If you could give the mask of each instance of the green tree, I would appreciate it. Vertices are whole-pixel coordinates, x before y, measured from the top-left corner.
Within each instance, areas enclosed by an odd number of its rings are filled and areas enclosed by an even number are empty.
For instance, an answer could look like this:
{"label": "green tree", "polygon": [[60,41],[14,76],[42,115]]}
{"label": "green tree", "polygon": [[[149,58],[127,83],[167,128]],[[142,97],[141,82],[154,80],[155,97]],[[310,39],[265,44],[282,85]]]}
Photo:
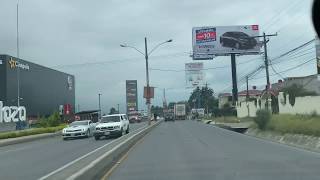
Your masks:
{"label": "green tree", "polygon": [[116,114],[117,112],[117,110],[113,107],[111,108],[110,109],[109,115]]}
{"label": "green tree", "polygon": [[162,116],[163,114],[163,108],[159,106],[153,106],[152,104],[151,109],[151,113],[153,114],[157,113],[155,114]]}
{"label": "green tree", "polygon": [[214,96],[214,90],[206,86],[204,87],[201,88],[201,90],[198,86],[196,89],[194,89],[189,98],[188,103],[189,107],[192,108],[197,108],[199,103],[200,107],[201,108],[205,108],[206,112],[210,112],[208,113],[214,112],[214,109],[217,109],[218,105],[218,101]]}

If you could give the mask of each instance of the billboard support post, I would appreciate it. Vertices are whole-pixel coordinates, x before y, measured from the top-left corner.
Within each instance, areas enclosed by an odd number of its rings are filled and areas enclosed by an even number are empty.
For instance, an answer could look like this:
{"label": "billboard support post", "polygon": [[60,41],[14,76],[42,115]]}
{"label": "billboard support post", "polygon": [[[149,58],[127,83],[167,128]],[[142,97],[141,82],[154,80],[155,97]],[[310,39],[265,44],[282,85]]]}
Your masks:
{"label": "billboard support post", "polygon": [[237,81],[236,66],[236,58],[234,53],[231,53],[231,61],[232,77],[232,86],[233,84],[232,93],[233,94],[232,97],[233,97],[232,100],[233,105],[236,105],[237,99],[238,101],[238,96]]}

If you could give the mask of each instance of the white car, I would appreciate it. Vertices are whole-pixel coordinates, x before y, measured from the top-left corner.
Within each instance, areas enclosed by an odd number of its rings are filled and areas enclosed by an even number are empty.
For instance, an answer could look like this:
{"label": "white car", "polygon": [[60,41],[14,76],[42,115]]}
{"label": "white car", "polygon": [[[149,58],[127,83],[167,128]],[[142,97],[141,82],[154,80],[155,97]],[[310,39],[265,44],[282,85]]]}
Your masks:
{"label": "white car", "polygon": [[121,136],[125,133],[129,133],[129,121],[127,115],[123,114],[112,114],[114,115],[110,115],[102,116],[102,117],[100,121],[96,126],[94,134],[95,139],[98,140],[103,136]]}
{"label": "white car", "polygon": [[68,138],[85,137],[90,137],[93,133],[95,131],[95,127],[93,122],[90,120],[83,120],[81,121],[75,121],[68,125],[67,127],[62,130],[62,136],[64,140]]}

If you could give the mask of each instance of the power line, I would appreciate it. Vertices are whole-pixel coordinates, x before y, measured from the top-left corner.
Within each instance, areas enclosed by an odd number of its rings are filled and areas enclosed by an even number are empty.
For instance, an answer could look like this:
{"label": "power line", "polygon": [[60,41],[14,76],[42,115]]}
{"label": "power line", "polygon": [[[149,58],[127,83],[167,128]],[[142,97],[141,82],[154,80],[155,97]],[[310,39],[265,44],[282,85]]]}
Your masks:
{"label": "power line", "polygon": [[[153,68],[148,68],[151,70],[156,71],[171,72],[179,72],[194,71],[199,71],[197,70],[190,70],[174,69],[169,69]],[[220,66],[208,68],[201,69],[205,71],[208,70],[220,69],[229,68],[230,66],[231,65],[227,65],[223,66]],[[241,65],[246,64],[252,62],[261,58],[261,57],[257,58],[251,59],[250,60],[240,63],[236,64],[238,65]]]}
{"label": "power line", "polygon": [[272,62],[270,63],[271,65],[283,63],[283,62],[286,62],[299,58],[312,53],[315,53],[315,51],[310,51],[312,52],[305,53],[298,56],[291,57],[291,58],[286,60],[286,61],[283,60],[283,61]]}
{"label": "power line", "polygon": [[273,65],[274,64],[270,64],[271,67],[274,73],[278,75],[280,78],[284,79],[284,78],[281,74],[276,71]]}
{"label": "power line", "polygon": [[[75,67],[79,66],[81,67],[91,65],[95,65],[108,64],[108,63],[112,64],[117,63],[129,61],[140,60],[142,59],[138,57],[136,58],[118,59],[117,60],[103,61],[90,62],[74,64],[70,64],[62,65],[52,66],[52,68],[63,67],[61,68],[68,67]],[[171,57],[175,57],[186,56],[187,52],[181,52],[177,53],[165,55],[155,56],[151,57],[153,58],[160,58]]]}
{"label": "power line", "polygon": [[[295,66],[279,72],[276,73],[281,74],[282,74],[289,71],[299,68],[304,65],[310,62],[316,60],[313,58],[311,59],[310,59],[302,63]],[[267,76],[261,76],[263,77],[251,78],[255,80],[264,78]],[[269,75],[271,76],[278,75],[276,74],[271,74],[273,75]]]}
{"label": "power line", "polygon": [[286,11],[290,10],[302,2],[303,1],[297,0],[293,3],[292,3],[288,6],[278,13],[265,25],[266,27],[265,26],[264,31],[266,31],[271,27],[277,23],[278,23],[281,16],[283,16],[283,15]]}
{"label": "power line", "polygon": [[279,59],[292,53],[310,44],[315,41],[315,38],[312,38],[314,39],[307,41],[309,42],[304,43],[301,45],[299,45],[299,46],[292,49],[276,57],[270,60],[273,61]]}

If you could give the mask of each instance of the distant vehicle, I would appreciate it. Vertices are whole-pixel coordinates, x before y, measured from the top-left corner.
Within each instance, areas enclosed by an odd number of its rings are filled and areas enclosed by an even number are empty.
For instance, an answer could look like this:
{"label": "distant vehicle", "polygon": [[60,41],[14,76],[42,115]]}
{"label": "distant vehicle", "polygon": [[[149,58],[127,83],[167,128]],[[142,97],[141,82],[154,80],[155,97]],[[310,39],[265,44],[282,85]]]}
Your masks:
{"label": "distant vehicle", "polygon": [[199,108],[197,109],[193,109],[191,110],[192,118],[193,119],[200,118],[204,117],[205,113],[205,109],[203,108]]}
{"label": "distant vehicle", "polygon": [[174,121],[175,120],[174,115],[174,113],[172,109],[167,109],[169,110],[164,111],[164,120],[167,121]]}
{"label": "distant vehicle", "polygon": [[182,104],[175,104],[174,107],[174,118],[177,119],[185,120],[186,118],[186,105],[181,103]]}
{"label": "distant vehicle", "polygon": [[130,123],[138,123],[142,121],[142,118],[141,113],[140,113],[136,111],[133,111],[128,113],[128,118]]}
{"label": "distant vehicle", "polygon": [[224,47],[228,47],[237,49],[241,50],[241,49],[245,50],[246,49],[253,49],[257,44],[257,42],[255,38],[248,35],[242,32],[238,32],[236,31],[234,32],[227,32],[223,34],[220,38],[220,44]]}
{"label": "distant vehicle", "polygon": [[123,114],[112,114],[114,115],[110,115],[102,116],[102,117],[100,121],[96,126],[96,128],[94,134],[95,139],[98,140],[103,136],[117,136],[119,137],[126,133],[127,135],[129,132],[129,121],[127,115]]}
{"label": "distant vehicle", "polygon": [[84,120],[80,121],[75,121],[73,122],[67,127],[62,130],[62,136],[65,141],[68,138],[87,137],[90,137],[93,133],[95,131],[95,127],[94,123],[90,120]]}

